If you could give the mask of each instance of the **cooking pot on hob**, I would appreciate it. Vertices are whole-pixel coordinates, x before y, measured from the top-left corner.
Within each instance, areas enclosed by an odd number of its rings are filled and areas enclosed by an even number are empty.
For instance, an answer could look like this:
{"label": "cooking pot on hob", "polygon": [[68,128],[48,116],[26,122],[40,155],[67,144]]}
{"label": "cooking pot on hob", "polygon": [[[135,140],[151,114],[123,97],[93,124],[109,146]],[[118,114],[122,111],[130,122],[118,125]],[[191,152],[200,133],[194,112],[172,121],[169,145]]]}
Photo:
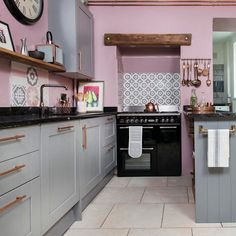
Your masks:
{"label": "cooking pot on hob", "polygon": [[145,110],[143,111],[148,112],[156,112],[156,107],[154,103],[150,102],[146,104],[145,105]]}

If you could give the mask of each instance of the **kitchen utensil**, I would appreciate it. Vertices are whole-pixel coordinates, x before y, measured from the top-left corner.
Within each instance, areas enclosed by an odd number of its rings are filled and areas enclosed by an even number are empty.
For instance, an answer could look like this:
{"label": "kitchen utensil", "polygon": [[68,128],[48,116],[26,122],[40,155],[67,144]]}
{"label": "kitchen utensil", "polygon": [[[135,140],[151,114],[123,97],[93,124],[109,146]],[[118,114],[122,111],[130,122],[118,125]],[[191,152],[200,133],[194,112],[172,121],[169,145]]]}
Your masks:
{"label": "kitchen utensil", "polygon": [[44,52],[38,51],[39,50],[36,50],[32,51],[28,51],[30,57],[32,57],[36,59],[43,60],[45,55]]}
{"label": "kitchen utensil", "polygon": [[193,86],[192,81],[192,68],[193,64],[192,66],[192,61],[190,61],[189,72],[189,85],[192,86]]}
{"label": "kitchen utensil", "polygon": [[190,84],[189,76],[190,72],[189,69],[190,71],[189,67],[190,67],[188,60],[187,63],[187,77],[186,84],[189,88]]}
{"label": "kitchen utensil", "polygon": [[184,86],[186,85],[185,81],[186,83],[185,78],[185,71],[186,65],[185,67],[185,62],[184,60],[182,67],[183,78],[181,83],[183,87]]}
{"label": "kitchen utensil", "polygon": [[145,106],[145,110],[143,111],[148,112],[156,112],[155,104],[151,102],[147,103]]}
{"label": "kitchen utensil", "polygon": [[195,61],[194,66],[194,80],[192,80],[192,85],[195,87],[199,87],[201,84],[201,82],[198,78],[198,63],[199,62]]}
{"label": "kitchen utensil", "polygon": [[209,87],[211,85],[211,81],[209,77],[210,73],[210,63],[209,61],[207,65],[208,73],[208,77],[206,81],[206,85]]}
{"label": "kitchen utensil", "polygon": [[203,77],[204,76],[208,76],[209,72],[208,68],[206,66],[206,60],[204,60],[204,68],[202,72]]}

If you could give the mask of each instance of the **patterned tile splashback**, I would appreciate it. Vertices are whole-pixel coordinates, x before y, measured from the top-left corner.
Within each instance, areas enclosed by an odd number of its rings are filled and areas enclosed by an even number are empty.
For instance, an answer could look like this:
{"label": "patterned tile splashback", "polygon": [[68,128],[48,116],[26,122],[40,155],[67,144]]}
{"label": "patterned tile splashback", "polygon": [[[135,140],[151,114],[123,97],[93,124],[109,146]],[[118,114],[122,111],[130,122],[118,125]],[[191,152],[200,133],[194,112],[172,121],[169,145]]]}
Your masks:
{"label": "patterned tile splashback", "polygon": [[121,107],[132,106],[138,106],[147,104],[150,101],[154,103],[161,105],[180,105],[180,73],[125,73],[123,74],[119,74],[119,104]]}

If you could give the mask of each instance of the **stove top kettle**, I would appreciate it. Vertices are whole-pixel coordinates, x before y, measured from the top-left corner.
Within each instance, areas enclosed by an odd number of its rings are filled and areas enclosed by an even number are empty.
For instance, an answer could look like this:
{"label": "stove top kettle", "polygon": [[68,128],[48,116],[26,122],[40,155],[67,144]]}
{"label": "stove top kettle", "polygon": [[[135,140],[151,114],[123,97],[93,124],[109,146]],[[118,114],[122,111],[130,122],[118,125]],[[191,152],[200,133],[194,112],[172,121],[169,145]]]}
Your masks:
{"label": "stove top kettle", "polygon": [[145,108],[144,112],[157,112],[158,108],[158,105],[151,102],[150,102],[146,104],[145,103]]}

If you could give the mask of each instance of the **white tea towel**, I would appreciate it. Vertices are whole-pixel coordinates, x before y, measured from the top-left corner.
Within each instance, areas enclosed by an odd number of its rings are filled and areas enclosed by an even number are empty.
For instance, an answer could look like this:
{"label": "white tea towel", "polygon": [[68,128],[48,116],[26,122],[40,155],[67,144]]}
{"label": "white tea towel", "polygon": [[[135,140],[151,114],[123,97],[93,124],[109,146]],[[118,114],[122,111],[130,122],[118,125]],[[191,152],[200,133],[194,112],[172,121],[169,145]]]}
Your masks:
{"label": "white tea towel", "polygon": [[229,130],[227,129],[208,129],[208,167],[229,167]]}
{"label": "white tea towel", "polygon": [[139,158],[142,154],[142,126],[129,126],[129,140],[128,153],[130,157],[135,158]]}

